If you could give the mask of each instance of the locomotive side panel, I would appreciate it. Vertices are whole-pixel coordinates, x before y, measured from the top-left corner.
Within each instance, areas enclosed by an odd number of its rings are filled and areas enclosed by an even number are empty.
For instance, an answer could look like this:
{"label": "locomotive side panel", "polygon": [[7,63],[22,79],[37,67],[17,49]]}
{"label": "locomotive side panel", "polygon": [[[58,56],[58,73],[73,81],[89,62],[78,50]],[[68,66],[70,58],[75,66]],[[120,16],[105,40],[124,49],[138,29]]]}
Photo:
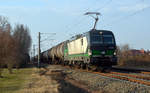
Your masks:
{"label": "locomotive side panel", "polygon": [[88,51],[88,47],[89,43],[88,45],[89,41],[88,42],[89,38],[87,35],[85,35],[81,37],[72,41],[68,42],[64,48],[65,48],[64,51],[65,56],[64,57],[65,61],[77,61],[75,62],[80,61],[84,62],[85,60],[85,59],[89,58]]}
{"label": "locomotive side panel", "polygon": [[72,41],[67,44],[68,48],[68,54],[71,55],[77,54],[75,55],[80,54],[85,54],[87,51],[88,42],[86,37],[81,37],[83,38],[80,38],[76,40]]}

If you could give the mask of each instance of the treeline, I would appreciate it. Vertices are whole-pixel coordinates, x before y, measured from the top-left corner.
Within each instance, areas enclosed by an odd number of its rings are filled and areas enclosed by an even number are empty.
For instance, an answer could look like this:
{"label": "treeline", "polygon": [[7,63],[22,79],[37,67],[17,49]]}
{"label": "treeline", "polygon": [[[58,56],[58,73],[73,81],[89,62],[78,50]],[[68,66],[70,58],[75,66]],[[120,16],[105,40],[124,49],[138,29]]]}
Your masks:
{"label": "treeline", "polygon": [[119,66],[123,66],[134,67],[144,67],[142,68],[146,67],[150,67],[150,56],[149,51],[144,51],[144,49],[142,53],[141,50],[137,50],[130,48],[131,47],[127,44],[124,45],[120,46],[118,46],[118,54],[117,52],[118,56],[119,61],[118,59]]}
{"label": "treeline", "polygon": [[6,17],[0,16],[0,77],[1,75],[2,69],[7,67],[10,73],[12,73],[12,68],[15,67],[17,68],[25,66],[26,63],[30,60],[29,53],[30,48],[31,44],[31,38],[28,27],[25,26],[21,24],[17,24],[14,28],[12,28],[10,23],[9,23],[7,18]]}

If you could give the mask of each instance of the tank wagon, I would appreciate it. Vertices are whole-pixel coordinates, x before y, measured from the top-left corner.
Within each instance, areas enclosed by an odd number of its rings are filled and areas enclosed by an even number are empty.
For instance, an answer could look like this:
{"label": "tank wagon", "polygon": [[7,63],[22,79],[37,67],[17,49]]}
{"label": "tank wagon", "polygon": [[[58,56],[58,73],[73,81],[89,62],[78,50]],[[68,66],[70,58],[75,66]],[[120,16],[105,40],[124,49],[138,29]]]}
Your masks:
{"label": "tank wagon", "polygon": [[61,43],[52,48],[51,49],[48,54],[51,59],[52,62],[56,64],[57,64],[64,61],[64,42]]}
{"label": "tank wagon", "polygon": [[77,65],[83,68],[87,67],[88,69],[90,66],[103,67],[110,67],[113,65],[117,65],[116,47],[116,44],[114,35],[111,31],[103,30],[97,30],[93,29],[81,35],[74,39],[70,40],[68,40],[59,44],[54,47],[53,47],[46,52],[44,52],[48,54],[47,58],[49,62],[53,62],[57,64],[71,65],[72,66]]}
{"label": "tank wagon", "polygon": [[49,59],[48,52],[49,50],[42,52],[40,56],[41,58],[41,60],[40,61],[44,63],[49,63]]}

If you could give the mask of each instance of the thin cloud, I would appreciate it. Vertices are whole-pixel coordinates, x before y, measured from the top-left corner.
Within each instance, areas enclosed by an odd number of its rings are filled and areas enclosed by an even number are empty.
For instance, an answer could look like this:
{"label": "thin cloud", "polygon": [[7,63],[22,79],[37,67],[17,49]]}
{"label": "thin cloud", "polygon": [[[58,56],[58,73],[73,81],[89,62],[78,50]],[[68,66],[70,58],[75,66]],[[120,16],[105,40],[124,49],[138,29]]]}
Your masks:
{"label": "thin cloud", "polygon": [[150,5],[146,4],[137,4],[133,6],[123,6],[119,8],[120,11],[125,12],[134,12],[142,10],[146,8],[150,7]]}

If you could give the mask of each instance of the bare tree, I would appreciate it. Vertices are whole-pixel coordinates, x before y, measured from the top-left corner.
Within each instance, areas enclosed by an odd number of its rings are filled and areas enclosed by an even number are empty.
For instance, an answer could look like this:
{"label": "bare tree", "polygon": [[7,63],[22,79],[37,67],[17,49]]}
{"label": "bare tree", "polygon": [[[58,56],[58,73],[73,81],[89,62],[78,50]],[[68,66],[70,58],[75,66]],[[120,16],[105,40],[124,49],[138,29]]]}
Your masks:
{"label": "bare tree", "polygon": [[117,46],[118,56],[124,57],[122,56],[127,57],[128,56],[130,52],[129,53],[130,48],[129,44],[125,44],[123,45]]}
{"label": "bare tree", "polygon": [[7,27],[9,24],[9,23],[6,17],[0,16],[0,30],[2,31],[6,31]]}
{"label": "bare tree", "polygon": [[10,73],[12,73],[12,67],[13,67],[15,62],[17,59],[16,53],[17,47],[16,43],[14,39],[8,32],[4,32],[4,35],[2,35],[6,38],[3,39],[4,44],[5,43],[3,48],[4,54],[3,52],[3,57],[4,59],[3,60],[6,65],[7,65],[9,72]]}
{"label": "bare tree", "polygon": [[7,65],[8,68],[10,73],[12,73],[12,70],[11,69],[13,65],[13,62],[12,57],[14,60],[14,54],[16,50],[15,45],[16,47],[14,40],[11,35],[11,27],[8,21],[7,22],[7,18],[5,17],[0,16],[0,77],[2,72],[2,67],[5,65]]}
{"label": "bare tree", "polygon": [[4,48],[3,44],[4,42],[3,41],[4,35],[3,37],[4,28],[5,30],[7,23],[8,25],[8,22],[5,17],[0,16],[0,77],[2,77],[1,73],[2,74],[3,58],[4,54],[3,56],[4,52],[4,51],[3,48]]}
{"label": "bare tree", "polygon": [[2,71],[3,66],[7,66],[10,74],[11,72],[12,74],[12,67],[14,67],[14,65],[18,65],[18,66],[23,63],[27,62],[29,59],[29,52],[31,44],[31,37],[29,31],[30,30],[26,27],[22,25],[16,25],[16,26],[13,33],[12,34],[11,26],[7,20],[7,18],[5,17],[0,16],[0,77],[2,77]]}
{"label": "bare tree", "polygon": [[129,52],[130,48],[128,44],[126,44],[122,46],[121,51],[122,51],[122,55],[127,58],[128,58],[128,57],[130,53],[130,50]]}
{"label": "bare tree", "polygon": [[128,44],[124,44],[124,45],[117,46],[117,52],[119,60],[119,65],[124,65],[126,60],[129,58],[130,50],[130,46]]}
{"label": "bare tree", "polygon": [[18,61],[20,64],[24,64],[30,59],[28,57],[31,45],[31,37],[29,31],[29,29],[23,25],[22,24],[18,24],[18,26],[17,24],[14,30],[13,36],[18,45],[18,47],[17,51],[19,55],[18,56]]}

